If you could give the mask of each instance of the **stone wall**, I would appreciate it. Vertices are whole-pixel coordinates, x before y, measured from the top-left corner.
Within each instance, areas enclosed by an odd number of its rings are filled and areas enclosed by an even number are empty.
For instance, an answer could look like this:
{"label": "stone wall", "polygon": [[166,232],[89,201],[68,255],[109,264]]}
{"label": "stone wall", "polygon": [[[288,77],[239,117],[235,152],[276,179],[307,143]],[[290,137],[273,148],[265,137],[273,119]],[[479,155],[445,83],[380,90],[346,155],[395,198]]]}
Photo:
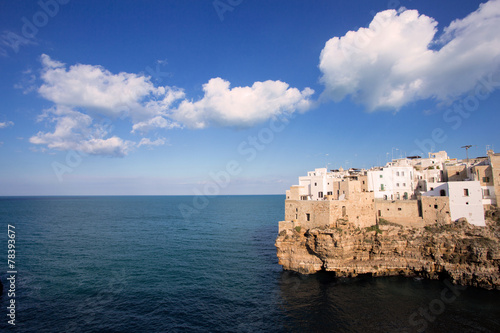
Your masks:
{"label": "stone wall", "polygon": [[498,154],[491,154],[489,155],[490,161],[492,168],[492,174],[495,192],[497,204],[497,206],[500,206],[500,154],[496,153]]}
{"label": "stone wall", "polygon": [[390,222],[397,223],[406,226],[414,226],[416,227],[425,225],[422,217],[419,213],[419,204],[418,200],[383,200],[379,199],[375,201],[375,208],[378,219],[384,219]]}
{"label": "stone wall", "polygon": [[421,206],[423,219],[425,225],[428,225],[438,223],[451,223],[449,201],[449,197],[441,197],[421,196]]}

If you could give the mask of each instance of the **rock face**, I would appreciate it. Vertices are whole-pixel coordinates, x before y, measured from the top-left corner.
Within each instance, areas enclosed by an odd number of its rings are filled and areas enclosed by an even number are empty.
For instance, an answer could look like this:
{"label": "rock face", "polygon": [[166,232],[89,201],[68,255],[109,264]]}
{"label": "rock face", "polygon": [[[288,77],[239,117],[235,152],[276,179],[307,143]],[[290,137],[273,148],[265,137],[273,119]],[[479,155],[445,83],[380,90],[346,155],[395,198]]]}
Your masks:
{"label": "rock face", "polygon": [[416,275],[432,279],[446,278],[457,284],[500,290],[500,222],[490,220],[486,228],[473,226],[463,219],[451,224],[429,226],[424,228],[409,228],[381,220],[378,226],[367,228],[358,228],[346,221],[334,228],[330,226],[305,230],[299,228],[282,231],[276,240],[277,253],[280,263],[284,269],[309,274],[322,270],[334,272],[338,277],[353,277],[363,273],[375,276],[401,275],[412,276]]}

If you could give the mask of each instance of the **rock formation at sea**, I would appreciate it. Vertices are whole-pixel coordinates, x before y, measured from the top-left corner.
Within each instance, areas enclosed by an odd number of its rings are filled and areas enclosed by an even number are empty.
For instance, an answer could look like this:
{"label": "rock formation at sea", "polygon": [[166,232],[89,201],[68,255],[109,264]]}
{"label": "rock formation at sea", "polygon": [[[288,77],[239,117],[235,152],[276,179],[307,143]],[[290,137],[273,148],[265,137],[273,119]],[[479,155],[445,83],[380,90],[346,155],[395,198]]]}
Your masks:
{"label": "rock formation at sea", "polygon": [[420,276],[432,279],[447,279],[456,284],[474,286],[489,289],[500,289],[500,227],[499,210],[488,212],[487,227],[479,227],[471,225],[464,218],[450,224],[438,224],[420,228],[409,228],[382,220],[377,225],[367,228],[359,228],[346,221],[339,221],[336,226],[327,226],[305,230],[299,227],[282,231],[278,236],[275,243],[279,262],[285,270],[290,270],[305,274],[311,274],[322,270],[332,272],[339,277],[352,277],[363,274],[375,276],[403,275],[408,276]]}

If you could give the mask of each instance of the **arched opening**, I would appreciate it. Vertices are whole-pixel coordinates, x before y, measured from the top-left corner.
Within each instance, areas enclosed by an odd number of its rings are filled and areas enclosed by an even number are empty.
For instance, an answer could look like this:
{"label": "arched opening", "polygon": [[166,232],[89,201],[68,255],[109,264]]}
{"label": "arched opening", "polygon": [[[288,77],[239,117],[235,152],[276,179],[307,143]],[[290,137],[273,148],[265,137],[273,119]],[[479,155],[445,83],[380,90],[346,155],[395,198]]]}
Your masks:
{"label": "arched opening", "polygon": [[441,191],[440,189],[440,196],[446,196],[446,192],[443,188]]}

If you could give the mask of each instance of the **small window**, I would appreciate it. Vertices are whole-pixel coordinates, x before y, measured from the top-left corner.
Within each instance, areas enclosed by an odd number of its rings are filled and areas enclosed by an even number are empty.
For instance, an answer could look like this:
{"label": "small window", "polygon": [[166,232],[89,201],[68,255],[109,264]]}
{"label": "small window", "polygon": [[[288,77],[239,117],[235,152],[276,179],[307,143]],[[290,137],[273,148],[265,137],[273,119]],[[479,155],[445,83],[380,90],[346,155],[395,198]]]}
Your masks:
{"label": "small window", "polygon": [[380,191],[384,191],[385,190],[384,185],[385,184],[381,184],[380,189]]}
{"label": "small window", "polygon": [[399,172],[396,172],[396,176],[399,176]]}
{"label": "small window", "polygon": [[403,183],[403,187],[406,187],[406,183]]}
{"label": "small window", "polygon": [[434,205],[434,208],[437,209],[438,209],[438,205]]}
{"label": "small window", "polygon": [[404,171],[402,171],[401,174],[401,176],[404,176]]}
{"label": "small window", "polygon": [[401,211],[402,209],[403,208],[398,208],[398,211]]}
{"label": "small window", "polygon": [[457,175],[459,175],[461,173],[457,171],[456,174]]}
{"label": "small window", "polygon": [[490,177],[483,177],[483,181],[484,183],[488,183],[490,181],[489,178]]}
{"label": "small window", "polygon": [[398,183],[397,182],[396,187],[399,187],[401,185]]}
{"label": "small window", "polygon": [[466,202],[466,205],[469,205],[469,202]]}
{"label": "small window", "polygon": [[432,187],[429,189],[432,191],[435,189]]}
{"label": "small window", "polygon": [[363,186],[365,183],[365,181],[362,181]]}
{"label": "small window", "polygon": [[317,186],[317,183],[314,183],[314,186]]}
{"label": "small window", "polygon": [[469,196],[469,190],[468,189],[464,189],[464,196]]}
{"label": "small window", "polygon": [[446,196],[446,191],[444,190],[440,190],[440,196]]}
{"label": "small window", "polygon": [[380,178],[383,178],[383,175],[380,175]]}
{"label": "small window", "polygon": [[306,220],[309,221],[310,221],[310,213],[306,213]]}
{"label": "small window", "polygon": [[323,192],[318,192],[318,196],[319,198],[323,198]]}
{"label": "small window", "polygon": [[378,210],[378,216],[381,217],[381,210]]}
{"label": "small window", "polygon": [[483,189],[483,197],[491,196],[490,195],[490,190],[488,189]]}
{"label": "small window", "polygon": [[333,193],[334,192],[331,191],[327,192],[327,195],[333,195]]}

